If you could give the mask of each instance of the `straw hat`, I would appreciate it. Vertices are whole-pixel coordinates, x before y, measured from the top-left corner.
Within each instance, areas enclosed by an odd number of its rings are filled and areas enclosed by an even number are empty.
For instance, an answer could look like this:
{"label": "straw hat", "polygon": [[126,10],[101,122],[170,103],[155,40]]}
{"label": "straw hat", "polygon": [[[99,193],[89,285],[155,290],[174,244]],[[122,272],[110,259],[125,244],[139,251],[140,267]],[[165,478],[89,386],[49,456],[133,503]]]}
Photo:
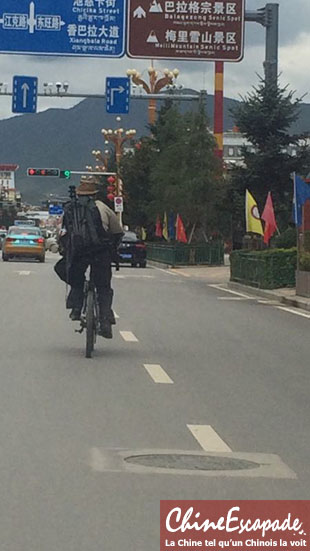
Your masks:
{"label": "straw hat", "polygon": [[77,187],[76,192],[77,195],[92,195],[97,193],[98,191],[96,185],[96,179],[92,177],[88,177],[82,176],[79,187]]}

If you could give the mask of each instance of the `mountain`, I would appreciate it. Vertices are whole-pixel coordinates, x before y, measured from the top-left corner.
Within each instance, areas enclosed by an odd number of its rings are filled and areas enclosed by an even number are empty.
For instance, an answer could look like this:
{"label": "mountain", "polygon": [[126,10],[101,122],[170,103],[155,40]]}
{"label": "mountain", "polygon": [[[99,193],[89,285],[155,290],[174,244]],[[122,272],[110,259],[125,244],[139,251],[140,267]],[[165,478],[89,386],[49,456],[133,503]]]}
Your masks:
{"label": "mountain", "polygon": [[[148,102],[138,98],[131,98],[130,111],[128,115],[123,115],[120,123],[116,122],[114,115],[107,114],[105,110],[105,100],[89,98],[84,100],[72,108],[68,109],[50,109],[41,113],[24,115],[0,121],[0,137],[1,149],[0,164],[18,163],[20,167],[17,173],[17,188],[22,192],[24,200],[37,202],[45,199],[52,193],[67,194],[68,181],[49,177],[43,178],[35,177],[31,178],[26,176],[27,167],[45,167],[76,170],[84,170],[87,164],[93,164],[94,159],[90,152],[94,149],[104,150],[105,146],[101,132],[102,128],[117,128],[119,124],[125,129],[136,128],[138,137],[149,133],[147,125],[147,114]],[[301,116],[298,121],[291,129],[291,133],[310,133],[310,104],[301,104]],[[224,106],[224,126],[225,130],[231,129],[234,124],[229,110],[239,102],[225,97]],[[214,96],[207,95],[206,107],[212,126],[213,116]],[[192,108],[197,108],[198,102],[181,100],[179,104],[182,112]],[[199,94],[192,90],[183,90],[183,93]],[[73,179],[73,184],[78,181]]]}

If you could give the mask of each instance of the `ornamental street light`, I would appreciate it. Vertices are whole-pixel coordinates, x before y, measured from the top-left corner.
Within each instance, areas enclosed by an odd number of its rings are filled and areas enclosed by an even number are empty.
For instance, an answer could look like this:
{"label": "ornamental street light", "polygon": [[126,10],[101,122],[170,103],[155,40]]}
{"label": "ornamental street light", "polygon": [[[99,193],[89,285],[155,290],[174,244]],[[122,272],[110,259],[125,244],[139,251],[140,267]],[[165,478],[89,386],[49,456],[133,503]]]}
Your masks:
{"label": "ornamental street light", "polygon": [[[126,131],[122,128],[119,128],[115,130],[109,129],[102,129],[101,131],[104,137],[106,143],[111,143],[115,146],[116,164],[117,168],[116,181],[110,184],[114,186],[114,197],[123,197],[123,183],[120,177],[120,163],[123,153],[123,147],[126,141],[132,140],[136,134],[136,129],[130,129]],[[117,212],[118,217],[121,225],[122,225],[122,212]],[[121,118],[117,117],[117,121],[119,122]]]}
{"label": "ornamental street light", "polygon": [[109,129],[102,129],[101,131],[105,139],[105,141],[110,142],[114,144],[116,157],[117,171],[119,174],[120,164],[121,159],[123,152],[123,146],[126,141],[133,139],[136,134],[136,129],[131,129],[126,131],[122,128],[119,128],[115,130]]}
{"label": "ornamental street light", "polygon": [[[149,84],[142,79],[140,73],[135,69],[131,69],[127,70],[127,75],[131,78],[133,83],[138,86],[142,86],[147,94],[158,94],[164,87],[168,86],[172,86],[179,74],[179,70],[174,68],[173,72],[166,68],[162,73],[162,77],[159,72],[152,66],[148,67],[149,80]],[[149,122],[152,126],[155,122],[156,116],[156,99],[152,98],[153,99],[149,99],[149,105],[148,109],[149,113]]]}

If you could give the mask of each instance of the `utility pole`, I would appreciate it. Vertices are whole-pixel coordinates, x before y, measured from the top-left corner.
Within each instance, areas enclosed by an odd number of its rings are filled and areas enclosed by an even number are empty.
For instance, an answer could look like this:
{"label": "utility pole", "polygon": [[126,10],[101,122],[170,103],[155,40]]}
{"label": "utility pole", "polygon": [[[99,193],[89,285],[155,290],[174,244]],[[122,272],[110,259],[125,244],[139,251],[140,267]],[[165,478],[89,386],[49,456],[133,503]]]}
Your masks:
{"label": "utility pole", "polygon": [[255,11],[247,11],[245,15],[245,20],[248,22],[255,22],[260,24],[266,28],[265,57],[264,67],[266,84],[270,84],[277,85],[278,77],[278,49],[279,27],[279,4],[273,3],[268,3],[266,6]]}

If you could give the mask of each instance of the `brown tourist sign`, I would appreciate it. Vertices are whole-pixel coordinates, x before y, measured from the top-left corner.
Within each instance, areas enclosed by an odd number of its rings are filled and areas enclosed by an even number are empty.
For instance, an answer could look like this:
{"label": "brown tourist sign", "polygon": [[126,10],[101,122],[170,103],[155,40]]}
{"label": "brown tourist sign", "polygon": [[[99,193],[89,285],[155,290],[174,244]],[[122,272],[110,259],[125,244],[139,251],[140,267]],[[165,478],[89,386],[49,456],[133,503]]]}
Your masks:
{"label": "brown tourist sign", "polygon": [[238,62],[243,58],[245,0],[129,0],[128,19],[128,37],[127,52],[130,57],[141,58],[164,58]]}

